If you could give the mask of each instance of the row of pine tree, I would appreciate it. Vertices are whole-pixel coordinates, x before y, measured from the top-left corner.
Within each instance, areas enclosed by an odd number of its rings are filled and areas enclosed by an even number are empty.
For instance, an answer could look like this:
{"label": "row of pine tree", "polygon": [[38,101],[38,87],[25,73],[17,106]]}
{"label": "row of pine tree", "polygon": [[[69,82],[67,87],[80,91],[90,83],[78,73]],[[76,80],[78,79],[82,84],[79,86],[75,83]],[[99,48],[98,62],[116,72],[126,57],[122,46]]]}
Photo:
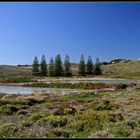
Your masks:
{"label": "row of pine tree", "polygon": [[[55,62],[53,58],[51,58],[48,66],[46,60],[45,55],[42,55],[41,61],[39,65],[39,61],[37,57],[38,56],[35,56],[32,67],[32,71],[34,76],[51,76],[49,77],[65,76],[67,77],[72,76],[72,73],[70,59],[68,55],[67,54],[64,61],[64,65],[63,65],[60,54],[56,55],[55,60]],[[96,62],[94,66],[91,56],[89,56],[86,65],[85,63],[84,56],[82,53],[80,61],[79,66],[78,74],[81,76],[92,75],[101,75],[101,72],[99,58],[96,59]]]}

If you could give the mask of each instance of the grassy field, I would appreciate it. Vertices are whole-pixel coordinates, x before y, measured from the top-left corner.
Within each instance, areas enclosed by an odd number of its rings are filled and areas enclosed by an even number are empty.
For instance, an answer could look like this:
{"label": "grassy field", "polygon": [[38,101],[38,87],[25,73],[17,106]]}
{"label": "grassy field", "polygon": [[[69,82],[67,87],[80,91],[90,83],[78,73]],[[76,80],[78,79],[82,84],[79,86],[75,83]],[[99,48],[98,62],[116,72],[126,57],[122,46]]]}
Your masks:
{"label": "grassy field", "polygon": [[106,77],[122,78],[131,79],[140,79],[140,61],[136,60],[132,60],[134,61],[130,61],[126,62],[124,61],[114,64],[106,65],[102,65],[103,75]]}
{"label": "grassy field", "polygon": [[27,66],[29,67],[20,67],[14,66],[4,65],[0,65],[0,77],[3,78],[12,76],[16,76],[23,75],[21,76],[31,75],[32,71],[31,72],[31,67]]}
{"label": "grassy field", "polygon": [[30,74],[32,74],[31,67],[23,67],[25,68],[21,67],[14,66],[4,65],[0,65],[0,82],[3,83],[18,82],[23,82],[32,81],[30,80],[34,77]]}
{"label": "grassy field", "polygon": [[[117,78],[134,79],[140,79],[140,61],[136,60],[130,61],[122,61],[114,64],[102,65],[101,66],[102,71],[102,75],[97,77]],[[18,75],[17,80],[19,76],[25,77],[23,76],[31,76],[32,72],[32,67],[30,66],[15,66],[1,65],[0,68],[0,81],[1,81],[6,78],[15,78],[15,80]],[[75,75],[77,75],[78,69],[78,64],[72,64],[72,73]],[[95,77],[94,75],[93,77]]]}
{"label": "grassy field", "polygon": [[140,136],[140,90],[138,89],[132,92],[128,92],[123,90],[114,92],[100,92],[96,95],[90,92],[86,93],[75,94],[67,95],[54,95],[56,94],[41,95],[35,94],[37,95],[0,95],[0,138],[60,138],[64,137],[75,138],[139,138]]}

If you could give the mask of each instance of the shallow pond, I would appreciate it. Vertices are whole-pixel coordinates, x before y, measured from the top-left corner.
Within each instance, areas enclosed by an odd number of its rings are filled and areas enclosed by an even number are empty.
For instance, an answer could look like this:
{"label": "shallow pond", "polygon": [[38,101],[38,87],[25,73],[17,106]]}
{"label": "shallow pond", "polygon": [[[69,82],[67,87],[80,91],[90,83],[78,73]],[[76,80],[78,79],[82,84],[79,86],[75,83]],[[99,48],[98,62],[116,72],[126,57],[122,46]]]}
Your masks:
{"label": "shallow pond", "polygon": [[[62,95],[74,92],[75,93],[83,91],[79,89],[69,89],[53,88],[46,88],[30,87],[23,87],[18,85],[17,87],[16,85],[12,86],[12,85],[10,86],[6,85],[8,86],[1,85],[0,88],[0,93],[13,94],[26,94],[41,93],[51,93],[62,94]],[[127,84],[133,83],[136,84],[140,83],[139,81],[133,80],[91,80],[87,81],[83,80],[84,81],[80,80],[62,80],[64,81],[59,81],[61,83],[74,83],[85,82],[100,83],[112,83],[116,84],[120,83]],[[127,91],[131,91],[134,89],[129,87],[128,86]],[[42,81],[43,82],[49,83],[54,82],[55,81],[43,81]],[[20,84],[23,85],[23,83]],[[56,81],[55,82],[59,82],[57,81]]]}
{"label": "shallow pond", "polygon": [[33,94],[38,93],[50,93],[63,94],[61,95],[67,94],[73,92],[80,92],[80,90],[70,89],[51,88],[42,88],[28,87],[13,86],[0,86],[0,93],[11,94],[31,94],[35,93]]}

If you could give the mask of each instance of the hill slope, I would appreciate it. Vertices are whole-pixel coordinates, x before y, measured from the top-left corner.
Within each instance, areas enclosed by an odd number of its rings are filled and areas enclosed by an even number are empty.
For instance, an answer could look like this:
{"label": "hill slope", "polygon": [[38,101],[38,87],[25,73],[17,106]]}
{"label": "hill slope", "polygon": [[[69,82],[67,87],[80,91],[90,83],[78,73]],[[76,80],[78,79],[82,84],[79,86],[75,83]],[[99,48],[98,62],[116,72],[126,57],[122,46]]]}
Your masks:
{"label": "hill slope", "polygon": [[[102,73],[102,74],[104,74],[99,77],[104,77],[119,78],[136,79],[140,79],[140,61],[136,60],[133,60],[129,61],[123,61],[117,62],[119,63],[105,65],[101,65]],[[10,76],[25,75],[31,75],[32,73],[32,67],[30,66],[15,66],[1,65],[0,68],[0,77],[4,77],[3,78]],[[76,64],[72,63],[72,71],[74,75],[76,75],[78,71],[78,64]]]}
{"label": "hill slope", "polygon": [[127,62],[123,61],[119,62],[119,63],[107,65],[102,65],[101,67],[103,71],[103,75],[107,77],[107,76],[109,77],[124,78],[129,78],[140,79],[140,61],[136,60],[131,61],[133,60]]}

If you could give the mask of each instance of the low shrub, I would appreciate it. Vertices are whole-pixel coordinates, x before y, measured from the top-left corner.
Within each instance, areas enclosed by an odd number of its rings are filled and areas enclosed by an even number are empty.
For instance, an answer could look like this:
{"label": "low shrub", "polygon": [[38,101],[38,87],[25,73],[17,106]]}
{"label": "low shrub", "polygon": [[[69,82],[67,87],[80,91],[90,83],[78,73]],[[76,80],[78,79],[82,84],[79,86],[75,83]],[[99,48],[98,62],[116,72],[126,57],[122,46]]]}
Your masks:
{"label": "low shrub", "polygon": [[100,130],[98,131],[97,131],[89,136],[88,138],[113,138],[113,137],[112,133],[109,132],[104,130]]}
{"label": "low shrub", "polygon": [[16,105],[11,105],[7,104],[8,105],[4,105],[0,107],[0,114],[11,115],[19,110],[20,109],[15,106]]}
{"label": "low shrub", "polygon": [[35,122],[39,120],[39,119],[43,117],[43,116],[40,112],[36,112],[38,113],[34,113],[30,118],[29,116],[29,120],[31,120]]}
{"label": "low shrub", "polygon": [[76,113],[76,109],[72,107],[62,108],[64,107],[60,107],[56,109],[53,113],[55,115],[74,115]]}
{"label": "low shrub", "polygon": [[77,83],[60,83],[62,82],[58,83],[48,83],[38,82],[34,82],[36,83],[28,84],[24,84],[24,86],[33,87],[40,87],[55,88],[63,88],[78,89],[94,89],[109,88],[124,89],[128,86],[125,84],[115,84],[105,83],[107,84],[103,83],[94,83],[90,82],[84,83],[81,82]]}
{"label": "low shrub", "polygon": [[129,126],[124,123],[126,122],[117,122],[119,123],[115,123],[111,128],[110,126],[110,130],[114,136],[115,137],[129,137],[130,134],[131,136],[132,130],[130,126],[129,128]]}
{"label": "low shrub", "polygon": [[36,122],[36,124],[41,125],[45,125],[46,127],[46,125],[52,128],[61,127],[65,126],[67,123],[67,117],[63,116],[57,116],[51,115],[47,117],[44,117],[40,119]]}
{"label": "low shrub", "polygon": [[11,123],[7,123],[0,126],[0,136],[1,138],[10,137],[8,138],[12,137],[11,138],[16,136],[14,134],[17,130],[18,132],[18,129],[15,124]]}
{"label": "low shrub", "polygon": [[18,110],[16,114],[19,115],[24,115],[28,114],[28,111],[27,111],[23,109],[19,110]]}
{"label": "low shrub", "polygon": [[25,82],[32,82],[33,76],[23,76],[17,75],[19,76],[13,76],[6,78],[5,82],[10,83],[16,83],[19,82],[17,83],[22,82],[20,83]]}
{"label": "low shrub", "polygon": [[72,107],[70,108],[71,107],[64,109],[64,115],[74,115],[76,113],[76,109]]}
{"label": "low shrub", "polygon": [[69,137],[70,136],[69,132],[61,128],[56,128],[54,129],[49,132],[49,136],[52,137]]}
{"label": "low shrub", "polygon": [[28,120],[22,120],[21,123],[23,127],[29,127],[33,125],[33,122],[27,119]]}
{"label": "low shrub", "polygon": [[98,104],[100,105],[96,105],[92,108],[97,111],[110,110],[114,110],[119,108],[119,105],[111,104],[101,104],[103,105]]}

